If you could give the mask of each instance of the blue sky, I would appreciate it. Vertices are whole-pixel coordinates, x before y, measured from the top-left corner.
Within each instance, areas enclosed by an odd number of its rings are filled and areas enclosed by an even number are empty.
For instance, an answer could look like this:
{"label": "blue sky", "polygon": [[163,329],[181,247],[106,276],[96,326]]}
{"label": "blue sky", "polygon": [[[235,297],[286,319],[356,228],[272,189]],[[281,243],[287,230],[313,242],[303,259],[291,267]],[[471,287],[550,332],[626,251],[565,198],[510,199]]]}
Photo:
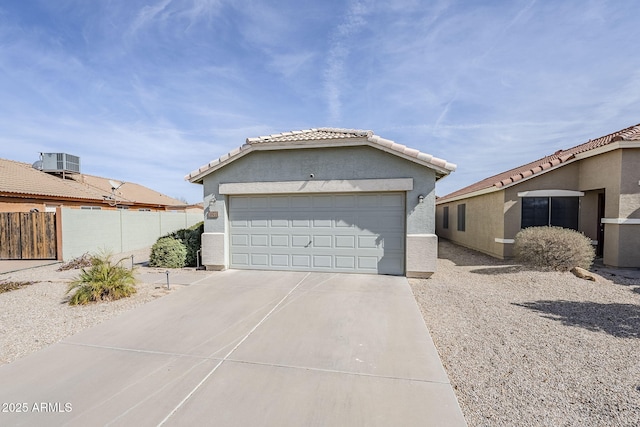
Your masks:
{"label": "blue sky", "polygon": [[247,137],[317,127],[372,129],[376,134],[458,164],[458,170],[437,183],[437,194],[443,195],[491,175],[640,122],[640,55],[636,54],[640,31],[640,2],[632,0],[464,1],[388,0],[384,1],[106,0],[6,0],[0,3],[0,157],[32,163],[40,152],[65,152],[80,156],[83,172],[142,184],[193,203],[202,199],[202,187],[183,180],[185,174],[243,144]]}

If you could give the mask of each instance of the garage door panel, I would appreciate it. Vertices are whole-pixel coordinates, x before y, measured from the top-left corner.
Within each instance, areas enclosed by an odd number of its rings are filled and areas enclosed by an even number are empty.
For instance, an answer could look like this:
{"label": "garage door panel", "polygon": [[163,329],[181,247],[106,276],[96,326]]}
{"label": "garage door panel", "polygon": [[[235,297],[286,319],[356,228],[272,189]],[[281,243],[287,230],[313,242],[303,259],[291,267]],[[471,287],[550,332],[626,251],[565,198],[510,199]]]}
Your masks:
{"label": "garage door panel", "polygon": [[357,196],[357,206],[361,208],[368,208],[375,209],[379,207],[379,197],[376,195],[359,195],[361,196]]}
{"label": "garage door panel", "polygon": [[333,201],[332,196],[316,196],[312,198],[312,206],[315,208],[329,208],[333,207]]}
{"label": "garage door panel", "polygon": [[231,268],[335,271],[396,274],[404,274],[405,218],[404,193],[350,194],[256,196],[254,201],[254,196],[232,196],[229,203]]}
{"label": "garage door panel", "polygon": [[244,247],[248,247],[249,245],[249,235],[247,234],[235,234],[231,236],[231,244],[234,246]]}
{"label": "garage door panel", "polygon": [[378,257],[368,256],[359,256],[358,259],[358,268],[366,270],[377,270],[378,261]]}
{"label": "garage door panel", "polygon": [[355,269],[355,260],[356,260],[355,256],[341,256],[339,255],[335,257],[335,267],[338,269],[346,269],[350,270]]}
{"label": "garage door panel", "polygon": [[295,254],[291,256],[291,263],[292,267],[297,268],[309,268],[311,265],[311,256],[309,255],[295,255]]}
{"label": "garage door panel", "polygon": [[354,227],[355,221],[355,216],[353,215],[348,215],[342,214],[337,216],[336,216],[334,220],[335,227],[344,228],[350,228]]}
{"label": "garage door panel", "polygon": [[312,257],[313,261],[313,267],[316,268],[324,268],[328,269],[332,268],[332,258],[334,258],[330,255],[315,255]]}
{"label": "garage door panel", "polygon": [[289,256],[290,255],[282,254],[275,254],[271,255],[271,266],[274,267],[290,267]]}
{"label": "garage door panel", "polygon": [[272,228],[277,227],[288,228],[289,226],[289,220],[287,219],[271,219],[270,222],[270,227]]}
{"label": "garage door panel", "polygon": [[264,235],[252,234],[250,240],[252,248],[253,247],[268,247],[269,245],[269,236],[265,234]]}
{"label": "garage door panel", "polygon": [[404,204],[404,194],[388,194],[386,195],[380,195],[378,202],[378,207],[389,207],[393,208],[399,205]]}
{"label": "garage door panel", "polygon": [[404,240],[400,237],[390,236],[386,237],[382,240],[382,245],[385,251],[385,253],[389,251],[403,251]]}
{"label": "garage door panel", "polygon": [[291,199],[291,207],[294,208],[308,208],[312,207],[312,200],[310,196],[292,196]]}
{"label": "garage door panel", "polygon": [[332,248],[333,237],[331,235],[319,236],[315,235],[317,236],[313,236],[313,247],[316,248]]}
{"label": "garage door panel", "polygon": [[356,240],[355,236],[349,235],[339,235],[335,237],[335,248],[351,249],[355,249],[355,242]]}
{"label": "garage door panel", "polygon": [[289,247],[289,235],[271,235],[271,246],[274,247]]}
{"label": "garage door panel", "polygon": [[246,266],[246,267],[250,266],[249,261],[249,254],[245,253],[236,253],[231,255],[231,261],[232,265],[241,266]]}
{"label": "garage door panel", "polygon": [[257,197],[253,197],[249,198],[250,203],[249,204],[250,208],[253,210],[258,209],[262,209],[267,207],[269,203],[269,198],[265,197],[261,197],[255,196]]}
{"label": "garage door panel", "polygon": [[262,253],[254,253],[250,254],[250,261],[253,266],[256,266],[265,267],[269,266],[269,258],[268,254]]}
{"label": "garage door panel", "polygon": [[357,248],[362,249],[376,249],[378,246],[378,236],[358,236],[358,244]]}
{"label": "garage door panel", "polygon": [[230,225],[235,228],[237,229],[242,228],[248,228],[249,224],[250,223],[246,220],[242,219],[232,219],[234,220],[230,220]]}
{"label": "garage door panel", "polygon": [[312,223],[313,227],[322,228],[320,227],[331,228],[333,224],[333,220],[330,218],[326,218],[328,219],[313,219]]}
{"label": "garage door panel", "polygon": [[272,196],[269,201],[269,204],[271,208],[278,209],[286,209],[290,207],[290,197],[286,196]]}
{"label": "garage door panel", "polygon": [[307,247],[312,243],[312,239],[310,235],[295,235],[291,236],[291,242],[292,247],[297,248],[302,248]]}

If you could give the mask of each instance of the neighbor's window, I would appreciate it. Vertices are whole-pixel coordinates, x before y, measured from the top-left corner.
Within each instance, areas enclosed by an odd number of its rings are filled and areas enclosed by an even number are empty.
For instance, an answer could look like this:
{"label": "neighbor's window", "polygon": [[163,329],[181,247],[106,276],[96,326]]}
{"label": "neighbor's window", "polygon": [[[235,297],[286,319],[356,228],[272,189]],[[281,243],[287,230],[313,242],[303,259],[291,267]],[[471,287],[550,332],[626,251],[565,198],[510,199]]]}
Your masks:
{"label": "neighbor's window", "polygon": [[577,230],[578,228],[579,206],[579,197],[524,197],[522,200],[522,208],[521,227],[524,228],[536,226],[557,226]]}
{"label": "neighbor's window", "polygon": [[466,204],[461,204],[457,206],[457,230],[460,231],[465,231],[466,227]]}
{"label": "neighbor's window", "polygon": [[449,227],[449,207],[447,206],[445,207],[443,207],[443,227],[444,229],[448,229]]}

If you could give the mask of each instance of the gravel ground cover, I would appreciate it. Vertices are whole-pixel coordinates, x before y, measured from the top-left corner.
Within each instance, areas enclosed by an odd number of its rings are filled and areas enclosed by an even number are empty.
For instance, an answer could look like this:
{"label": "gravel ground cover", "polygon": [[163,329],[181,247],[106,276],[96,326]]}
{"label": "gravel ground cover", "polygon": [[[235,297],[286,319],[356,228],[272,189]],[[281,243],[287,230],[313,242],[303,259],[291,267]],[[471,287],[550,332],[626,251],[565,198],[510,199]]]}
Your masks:
{"label": "gravel ground cover", "polygon": [[[116,301],[104,302],[82,306],[69,306],[67,302],[69,297],[66,293],[69,282],[79,274],[80,270],[57,271],[61,264],[54,264],[0,275],[0,281],[13,282],[34,282],[33,284],[0,294],[0,365],[5,364],[59,341],[82,330],[100,323],[117,315],[184,287],[180,285],[172,285],[169,291],[162,283],[140,283],[136,284],[137,292],[133,296]],[[148,260],[149,249],[113,256],[114,261],[133,255],[135,264]],[[167,269],[156,269],[137,265],[138,276],[151,272],[163,271]]]}
{"label": "gravel ground cover", "polygon": [[598,267],[591,269],[600,275],[598,282],[590,282],[566,273],[535,271],[442,241],[439,247],[438,271],[430,279],[409,281],[469,426],[640,426],[640,275],[637,270],[627,273]]}

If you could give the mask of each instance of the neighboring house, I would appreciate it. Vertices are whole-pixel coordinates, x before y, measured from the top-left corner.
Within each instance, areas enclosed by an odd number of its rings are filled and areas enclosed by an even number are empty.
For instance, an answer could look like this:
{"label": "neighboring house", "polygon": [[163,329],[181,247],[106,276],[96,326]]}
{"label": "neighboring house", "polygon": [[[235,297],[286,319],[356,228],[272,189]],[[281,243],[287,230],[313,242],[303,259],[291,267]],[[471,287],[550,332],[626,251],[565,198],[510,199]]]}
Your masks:
{"label": "neighboring house", "polygon": [[459,244],[501,258],[512,257],[514,237],[523,227],[553,225],[579,230],[591,239],[605,264],[620,267],[640,267],[640,125],[636,125],[564,150],[560,150],[539,160],[488,178],[445,196],[437,199],[437,235]]}
{"label": "neighboring house", "polygon": [[193,172],[186,177],[190,182],[204,184],[205,232],[202,237],[203,264],[209,269],[223,269],[227,268],[371,273],[427,277],[435,271],[437,252],[437,238],[435,234],[435,182],[455,169],[456,165],[374,135],[372,131],[322,128],[298,131],[247,139],[243,146]]}
{"label": "neighboring house", "polygon": [[118,181],[80,173],[79,158],[61,153],[43,154],[44,161],[37,162],[33,165],[0,158],[0,259],[47,259],[68,260],[87,252],[94,252],[103,249],[118,253],[150,247],[161,236],[173,231],[190,226],[202,221],[203,211],[202,205],[190,205],[138,184]]}
{"label": "neighboring house", "polygon": [[138,184],[127,182],[122,182],[85,174],[66,171],[45,172],[37,168],[40,164],[33,165],[0,158],[0,212],[28,212],[32,210],[55,212],[56,207],[67,207],[89,209],[128,209],[144,211],[168,211],[173,210],[184,211],[189,207],[185,203]]}

